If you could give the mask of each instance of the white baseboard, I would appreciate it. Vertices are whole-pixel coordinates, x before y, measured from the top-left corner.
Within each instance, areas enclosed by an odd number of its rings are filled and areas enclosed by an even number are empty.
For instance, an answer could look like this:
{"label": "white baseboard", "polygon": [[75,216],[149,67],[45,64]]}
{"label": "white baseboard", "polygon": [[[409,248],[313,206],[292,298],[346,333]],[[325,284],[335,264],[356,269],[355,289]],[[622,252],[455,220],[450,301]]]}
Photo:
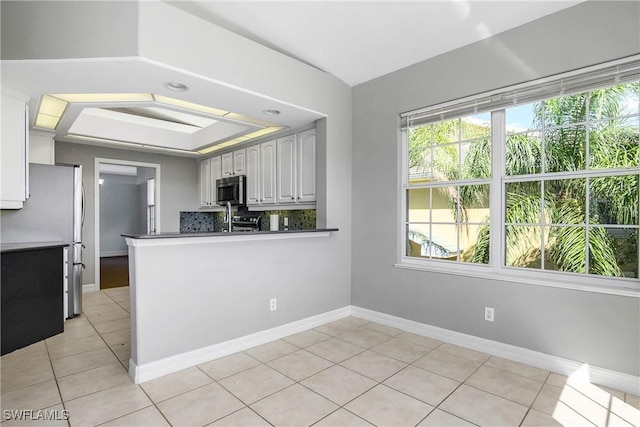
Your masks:
{"label": "white baseboard", "polygon": [[[525,364],[560,374],[569,376],[585,365],[584,363],[551,355],[495,341],[440,328],[394,316],[358,307],[351,306],[351,315],[392,327],[445,342]],[[640,396],[640,377],[594,366],[589,366],[590,379],[592,383]]]}
{"label": "white baseboard", "polygon": [[85,293],[90,292],[94,292],[99,290],[95,283],[93,284],[83,284],[82,287],[82,292]]}
{"label": "white baseboard", "polygon": [[352,307],[348,306],[342,308],[259,332],[199,349],[140,365],[136,365],[133,360],[129,360],[129,374],[135,383],[141,383],[210,361],[266,343],[340,319],[350,315]]}
{"label": "white baseboard", "polygon": [[[351,315],[392,327],[445,342],[568,376],[585,366],[584,363],[519,347],[440,328],[390,315],[354,306],[349,306],[339,309],[217,344],[137,366],[133,360],[129,360],[129,374],[135,383],[141,383],[213,360],[328,323]],[[590,379],[592,383],[640,396],[640,377],[589,365]]]}
{"label": "white baseboard", "polygon": [[101,252],[100,255],[101,258],[106,257],[107,257],[128,256],[128,251],[126,248],[125,250],[115,251],[109,251]]}

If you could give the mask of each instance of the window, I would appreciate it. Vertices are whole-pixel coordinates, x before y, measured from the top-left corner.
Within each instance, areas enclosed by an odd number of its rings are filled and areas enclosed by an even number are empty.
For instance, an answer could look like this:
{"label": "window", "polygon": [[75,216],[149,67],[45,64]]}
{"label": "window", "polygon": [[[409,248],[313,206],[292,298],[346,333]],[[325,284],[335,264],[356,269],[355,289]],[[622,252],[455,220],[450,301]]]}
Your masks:
{"label": "window", "polygon": [[451,268],[512,274],[532,273],[553,279],[572,279],[587,283],[602,283],[638,289],[639,264],[640,154],[640,63],[634,62],[538,82],[402,115],[403,159],[403,262],[447,270]]}

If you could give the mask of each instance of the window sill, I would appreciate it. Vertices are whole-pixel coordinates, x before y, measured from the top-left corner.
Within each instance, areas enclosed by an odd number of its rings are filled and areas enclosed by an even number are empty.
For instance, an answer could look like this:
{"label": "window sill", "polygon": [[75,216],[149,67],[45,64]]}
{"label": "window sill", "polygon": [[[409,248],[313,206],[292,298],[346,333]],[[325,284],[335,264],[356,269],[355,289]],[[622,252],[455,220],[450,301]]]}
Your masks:
{"label": "window sill", "polygon": [[584,282],[580,283],[576,281],[566,280],[555,280],[545,277],[532,277],[532,274],[507,274],[497,272],[488,266],[464,266],[469,268],[461,268],[457,263],[455,269],[448,265],[445,267],[437,265],[430,265],[420,262],[412,262],[404,260],[394,264],[394,268],[433,272],[443,274],[449,274],[470,277],[503,281],[513,282],[566,289],[629,297],[640,298],[640,289],[636,289],[617,286],[609,286],[593,284],[585,285]]}

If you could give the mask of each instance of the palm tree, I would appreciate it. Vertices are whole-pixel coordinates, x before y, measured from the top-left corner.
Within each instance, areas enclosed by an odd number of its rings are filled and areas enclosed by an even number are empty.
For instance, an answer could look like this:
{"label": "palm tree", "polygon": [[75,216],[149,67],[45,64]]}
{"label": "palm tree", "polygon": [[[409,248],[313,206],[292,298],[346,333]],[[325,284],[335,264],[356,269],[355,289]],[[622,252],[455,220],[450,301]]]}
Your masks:
{"label": "palm tree", "polygon": [[[637,275],[637,232],[633,231],[624,239],[612,239],[604,224],[638,225],[638,174],[589,178],[589,185],[585,179],[564,179],[509,183],[506,190],[506,265],[536,267],[554,270],[612,276],[623,276],[619,263],[625,255]],[[551,172],[585,170],[587,163],[591,169],[620,168],[638,168],[639,150],[637,116],[633,126],[625,126],[624,120],[606,120],[611,117],[620,117],[623,113],[625,99],[630,95],[638,96],[638,82],[536,103],[534,107],[534,119],[530,131],[507,136],[505,170],[507,176],[534,174],[542,171]],[[461,179],[490,176],[490,143],[488,139],[472,145],[462,165]],[[480,228],[473,249],[465,251],[468,262],[489,263],[489,230],[487,218],[486,225]],[[462,186],[459,194],[449,194],[450,206],[460,206],[460,213],[477,203],[481,195],[477,193],[477,186]],[[457,155],[449,159],[449,166],[444,165],[441,172],[446,176],[458,161]],[[557,224],[551,227],[525,226],[521,224],[540,224],[543,218],[545,224]],[[588,130],[584,124],[588,115],[593,124]],[[410,141],[410,150],[419,148],[420,143]],[[591,224],[588,235],[584,227],[571,225]],[[434,169],[442,167],[433,159]],[[587,272],[587,252],[589,268]]]}

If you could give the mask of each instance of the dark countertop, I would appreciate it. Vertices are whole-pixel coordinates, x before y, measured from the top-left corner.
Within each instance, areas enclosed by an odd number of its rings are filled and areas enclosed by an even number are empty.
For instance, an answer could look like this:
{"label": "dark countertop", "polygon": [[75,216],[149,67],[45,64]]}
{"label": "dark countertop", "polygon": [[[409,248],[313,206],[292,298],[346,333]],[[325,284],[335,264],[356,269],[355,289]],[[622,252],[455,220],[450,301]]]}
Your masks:
{"label": "dark countertop", "polygon": [[54,248],[70,246],[67,242],[59,241],[50,241],[48,242],[31,242],[9,243],[4,243],[0,245],[0,251],[3,253],[15,252]]}
{"label": "dark countertop", "polygon": [[151,234],[121,234],[121,236],[136,239],[153,239],[176,238],[202,237],[229,236],[265,235],[274,234],[291,234],[302,233],[325,232],[333,232],[338,231],[338,228],[325,228],[323,229],[313,229],[291,230],[267,231],[251,231],[221,232],[163,232]]}

